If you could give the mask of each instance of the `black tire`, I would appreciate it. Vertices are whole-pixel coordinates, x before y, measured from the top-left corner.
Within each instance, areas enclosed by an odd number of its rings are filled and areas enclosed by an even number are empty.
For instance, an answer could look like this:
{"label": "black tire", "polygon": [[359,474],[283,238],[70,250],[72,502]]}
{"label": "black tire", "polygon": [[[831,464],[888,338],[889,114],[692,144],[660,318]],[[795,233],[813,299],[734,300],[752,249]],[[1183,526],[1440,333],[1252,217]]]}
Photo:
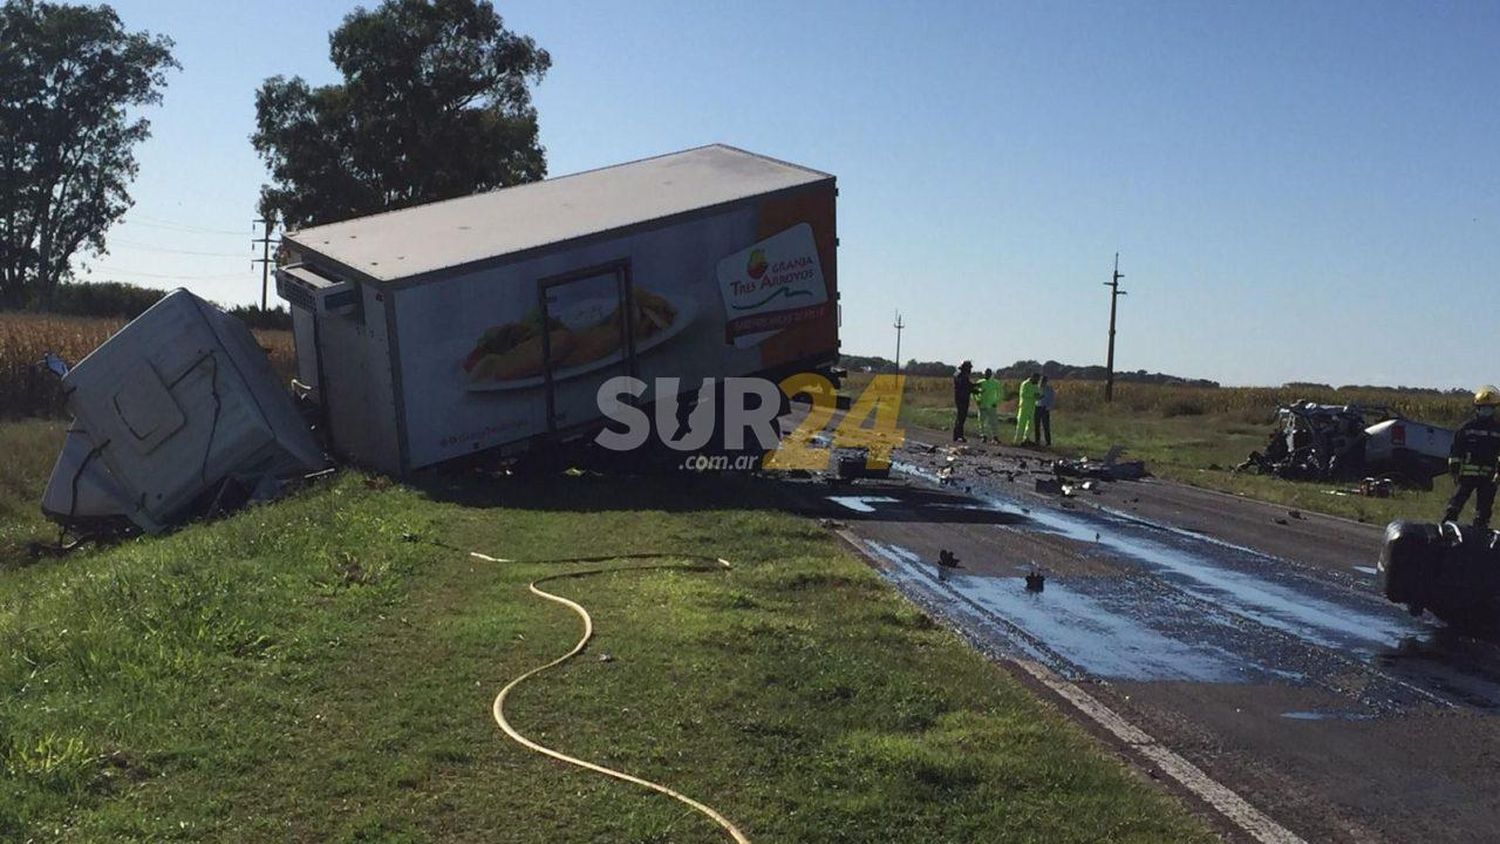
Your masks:
{"label": "black tire", "polygon": [[1466,635],[1483,636],[1494,634],[1498,628],[1497,619],[1500,619],[1500,609],[1492,602],[1486,602],[1459,606],[1437,607],[1430,608],[1433,615],[1450,627]]}
{"label": "black tire", "polygon": [[1377,568],[1378,585],[1387,599],[1398,604],[1423,605],[1433,557],[1439,553],[1440,536],[1436,524],[1396,521],[1388,524]]}

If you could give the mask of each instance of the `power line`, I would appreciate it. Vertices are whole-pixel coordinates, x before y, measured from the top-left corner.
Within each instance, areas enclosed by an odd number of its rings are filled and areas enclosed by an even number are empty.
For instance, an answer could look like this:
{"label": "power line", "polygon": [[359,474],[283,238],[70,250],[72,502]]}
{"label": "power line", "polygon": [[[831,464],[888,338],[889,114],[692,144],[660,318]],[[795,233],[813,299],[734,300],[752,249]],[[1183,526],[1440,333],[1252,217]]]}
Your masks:
{"label": "power line", "polygon": [[130,275],[154,278],[181,280],[215,280],[235,278],[243,278],[242,273],[237,273],[202,275],[191,275],[167,273],[155,273],[144,271],[129,270],[104,267],[94,267],[87,270],[91,276],[96,274],[111,275]]}
{"label": "power line", "polygon": [[157,229],[179,234],[187,234],[221,236],[243,236],[244,232],[239,232],[217,229],[210,229],[173,224],[147,222],[133,218],[124,221],[125,224],[132,226],[140,226]]}
{"label": "power line", "polygon": [[122,245],[151,250],[151,251],[199,256],[214,257],[244,258],[249,256],[242,253],[234,253],[212,252],[171,248],[122,238],[110,238],[107,242],[111,245]]}
{"label": "power line", "polygon": [[145,221],[149,224],[159,227],[177,228],[189,231],[208,233],[244,235],[245,231],[230,230],[200,226],[195,224],[179,222],[142,214],[130,215],[130,221]]}
{"label": "power line", "polygon": [[901,356],[900,351],[901,337],[901,333],[906,326],[901,314],[898,310],[895,315],[895,320],[892,326],[896,331],[896,370],[898,374],[901,370]]}
{"label": "power line", "polygon": [[263,311],[267,309],[268,287],[270,268],[275,261],[271,256],[271,246],[273,242],[279,246],[280,238],[272,238],[275,221],[273,217],[268,215],[264,218],[258,218],[252,222],[264,225],[264,237],[252,240],[252,249],[255,244],[261,244],[263,248],[261,257],[252,260],[252,266],[257,263],[261,265],[262,273],[262,286],[261,307]]}
{"label": "power line", "polygon": [[1116,318],[1117,304],[1119,296],[1126,295],[1126,291],[1119,290],[1119,282],[1124,276],[1119,271],[1119,252],[1115,256],[1114,269],[1111,281],[1103,284],[1112,288],[1111,297],[1110,319],[1108,337],[1107,367],[1105,389],[1105,401],[1111,403],[1114,379],[1114,358],[1116,327]]}

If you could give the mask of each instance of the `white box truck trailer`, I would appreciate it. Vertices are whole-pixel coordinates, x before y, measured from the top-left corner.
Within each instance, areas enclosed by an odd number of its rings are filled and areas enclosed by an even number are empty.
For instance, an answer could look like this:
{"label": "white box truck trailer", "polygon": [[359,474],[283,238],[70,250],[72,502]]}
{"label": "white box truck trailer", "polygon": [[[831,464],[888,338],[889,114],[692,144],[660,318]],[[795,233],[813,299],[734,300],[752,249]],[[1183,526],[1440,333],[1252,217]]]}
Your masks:
{"label": "white box truck trailer", "polygon": [[277,290],[292,306],[299,375],[321,407],[331,449],[348,460],[397,475],[485,450],[520,451],[541,444],[591,435],[606,424],[597,396],[602,383],[613,376],[632,375],[654,386],[658,377],[680,378],[680,391],[696,391],[701,379],[831,370],[839,350],[834,176],[725,146],[713,145],[636,162],[292,232],[285,236],[286,263],[277,270]]}

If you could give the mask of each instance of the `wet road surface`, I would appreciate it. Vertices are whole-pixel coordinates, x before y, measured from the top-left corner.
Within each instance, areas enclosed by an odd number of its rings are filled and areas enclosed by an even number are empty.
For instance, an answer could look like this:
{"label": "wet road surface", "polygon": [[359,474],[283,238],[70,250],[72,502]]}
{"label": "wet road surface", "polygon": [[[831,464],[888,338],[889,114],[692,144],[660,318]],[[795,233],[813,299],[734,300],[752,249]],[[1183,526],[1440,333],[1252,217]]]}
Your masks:
{"label": "wet road surface", "polygon": [[[1373,571],[1381,529],[1162,482],[1117,482],[1067,498],[1032,491],[1044,461],[1009,450],[972,448],[961,455],[911,445],[899,452],[892,481],[864,481],[808,494],[807,508],[844,524],[879,570],[908,596],[999,656],[1037,661],[1080,687],[1308,841],[1474,841],[1500,837],[1500,645],[1456,635],[1431,618],[1415,619],[1377,594]],[[961,567],[940,571],[935,562],[943,549],[956,553]],[[1046,579],[1041,591],[1027,591],[1025,576],[1037,572]]]}

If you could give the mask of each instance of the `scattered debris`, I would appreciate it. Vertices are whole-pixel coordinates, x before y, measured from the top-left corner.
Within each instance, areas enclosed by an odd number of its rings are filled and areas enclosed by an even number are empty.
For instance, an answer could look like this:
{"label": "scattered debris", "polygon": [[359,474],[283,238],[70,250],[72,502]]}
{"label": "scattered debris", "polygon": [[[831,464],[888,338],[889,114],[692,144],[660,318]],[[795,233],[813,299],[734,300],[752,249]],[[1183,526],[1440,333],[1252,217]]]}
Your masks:
{"label": "scattered debris", "polygon": [[1303,401],[1278,408],[1275,424],[1263,451],[1255,451],[1233,471],[1246,471],[1295,480],[1357,480],[1373,469],[1387,474],[1394,483],[1430,491],[1433,478],[1446,470],[1446,461],[1453,438],[1453,431],[1407,419],[1388,406],[1326,405]]}
{"label": "scattered debris", "polygon": [[890,475],[890,466],[887,462],[883,468],[871,468],[871,457],[869,448],[842,448],[837,451],[835,461],[835,477],[840,480],[873,479],[887,479]]}
{"label": "scattered debris", "polygon": [[1025,588],[1027,592],[1039,593],[1045,590],[1045,576],[1038,571],[1034,570],[1025,575]]}
{"label": "scattered debris", "polygon": [[609,652],[601,652],[598,657],[598,661],[602,663],[609,663],[615,661],[615,658]]}
{"label": "scattered debris", "polygon": [[939,557],[937,563],[937,571],[939,580],[943,581],[947,581],[947,569],[955,569],[962,568],[960,561],[953,552],[946,549],[940,549]]}
{"label": "scattered debris", "polygon": [[1301,520],[1304,518],[1299,510],[1292,509],[1288,511],[1288,516],[1293,519]]}
{"label": "scattered debris", "polygon": [[1061,480],[1054,478],[1036,478],[1034,482],[1034,488],[1036,492],[1046,494],[1064,494],[1065,487]]}
{"label": "scattered debris", "polygon": [[1150,476],[1143,461],[1120,461],[1119,457],[1125,451],[1122,446],[1114,445],[1100,461],[1093,461],[1086,457],[1074,459],[1061,459],[1053,461],[1051,468],[1054,474],[1060,477],[1076,477],[1110,481],[1137,480]]}

